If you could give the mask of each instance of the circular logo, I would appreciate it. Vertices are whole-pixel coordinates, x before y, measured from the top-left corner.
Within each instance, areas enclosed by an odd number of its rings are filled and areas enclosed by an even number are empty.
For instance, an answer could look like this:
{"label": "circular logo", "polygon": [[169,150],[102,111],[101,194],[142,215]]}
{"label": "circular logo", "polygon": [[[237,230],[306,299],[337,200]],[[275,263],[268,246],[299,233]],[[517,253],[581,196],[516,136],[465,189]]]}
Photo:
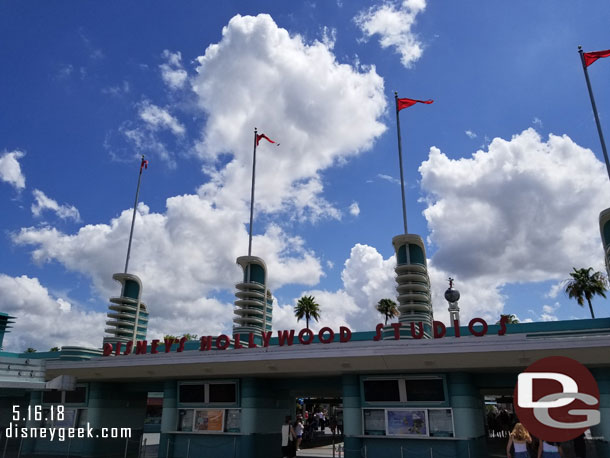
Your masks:
{"label": "circular logo", "polygon": [[532,364],[523,372],[519,374],[518,381],[514,391],[514,405],[516,414],[520,421],[531,434],[544,441],[566,441],[577,437],[591,427],[600,422],[599,402],[600,396],[597,384],[593,376],[587,368],[574,359],[560,356],[554,356],[541,359]]}

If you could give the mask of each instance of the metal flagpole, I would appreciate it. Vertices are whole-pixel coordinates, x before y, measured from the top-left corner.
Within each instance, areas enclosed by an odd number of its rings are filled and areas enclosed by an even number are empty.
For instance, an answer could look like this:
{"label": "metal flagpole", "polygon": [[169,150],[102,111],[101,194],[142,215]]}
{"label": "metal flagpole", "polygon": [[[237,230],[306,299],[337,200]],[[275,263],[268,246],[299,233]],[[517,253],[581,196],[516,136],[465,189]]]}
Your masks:
{"label": "metal flagpole", "polygon": [[407,234],[407,220],[406,211],[405,196],[404,183],[403,168],[402,157],[401,134],[399,119],[398,98],[397,92],[395,92],[396,118],[398,140],[398,144],[399,162],[401,185],[402,203],[403,217],[404,229],[404,233]]}
{"label": "metal flagpole", "polygon": [[133,214],[130,233],[127,253],[125,267],[125,273],[127,273],[131,247],[135,221],[136,216],[136,212],[138,201],[139,192],[141,180],[142,173],[145,163],[145,158],[143,154],[142,156],[141,164],[140,168],[137,187],[134,206]]}
{"label": "metal flagpole", "polygon": [[583,68],[593,110],[602,149],[606,165],[609,178],[610,180],[610,161],[609,161],[606,147],[600,122],[590,81],[582,47],[578,46],[578,51],[580,55]]}
{"label": "metal flagpole", "polygon": [[256,160],[257,138],[257,127],[254,130],[254,140],[253,157],[252,176],[251,197],[250,214],[249,235],[248,256],[251,256],[252,239],[253,219],[254,198],[255,182],[255,170]]}

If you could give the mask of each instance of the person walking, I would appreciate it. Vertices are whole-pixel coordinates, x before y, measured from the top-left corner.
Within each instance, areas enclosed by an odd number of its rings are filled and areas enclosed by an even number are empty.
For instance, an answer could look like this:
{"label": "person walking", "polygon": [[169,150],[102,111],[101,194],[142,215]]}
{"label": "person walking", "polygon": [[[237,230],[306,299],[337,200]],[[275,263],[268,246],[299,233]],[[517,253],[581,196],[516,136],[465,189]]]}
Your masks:
{"label": "person walking", "polygon": [[553,442],[541,441],[540,445],[539,445],[537,458],[562,458],[563,456],[559,442]]}
{"label": "person walking", "polygon": [[296,455],[295,445],[296,435],[294,429],[291,424],[291,416],[285,416],[285,422],[282,426],[281,430],[282,440],[281,444],[282,454],[283,458],[294,458]]}
{"label": "person walking", "polygon": [[[524,426],[521,423],[517,423],[510,434],[506,449],[507,457],[508,458],[530,458],[529,453],[526,446],[532,442],[531,436]],[[514,446],[514,457],[511,453],[511,446]]]}
{"label": "person walking", "polygon": [[300,415],[297,418],[294,429],[295,429],[296,441],[296,451],[300,450],[300,446],[302,441],[304,429],[302,418]]}

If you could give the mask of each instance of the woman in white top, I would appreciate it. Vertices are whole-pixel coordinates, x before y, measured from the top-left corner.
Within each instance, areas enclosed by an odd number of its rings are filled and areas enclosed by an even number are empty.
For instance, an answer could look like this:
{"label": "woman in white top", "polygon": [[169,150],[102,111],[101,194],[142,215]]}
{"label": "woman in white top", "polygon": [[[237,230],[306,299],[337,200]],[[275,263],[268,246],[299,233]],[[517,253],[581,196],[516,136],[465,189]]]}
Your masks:
{"label": "woman in white top", "polygon": [[517,423],[514,428],[509,437],[506,452],[508,458],[513,458],[511,454],[511,446],[514,446],[514,458],[525,458],[529,458],[529,454],[527,450],[527,445],[532,441],[531,437],[529,433],[521,423]]}
{"label": "woman in white top", "polygon": [[551,442],[541,441],[538,451],[538,458],[559,458],[563,456],[560,446],[559,448],[559,443],[555,442]]}
{"label": "woman in white top", "polygon": [[295,424],[296,446],[296,451],[300,450],[300,446],[302,439],[304,428],[302,420],[302,417],[299,415]]}

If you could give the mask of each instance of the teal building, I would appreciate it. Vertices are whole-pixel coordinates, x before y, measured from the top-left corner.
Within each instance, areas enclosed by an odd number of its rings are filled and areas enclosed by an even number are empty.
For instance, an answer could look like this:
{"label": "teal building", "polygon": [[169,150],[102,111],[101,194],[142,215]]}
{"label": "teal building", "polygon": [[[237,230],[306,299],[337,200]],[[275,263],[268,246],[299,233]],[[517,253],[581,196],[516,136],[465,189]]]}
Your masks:
{"label": "teal building", "polygon": [[[286,414],[295,418],[298,398],[335,399],[339,414],[345,458],[419,456],[469,458],[488,458],[506,447],[506,436],[489,421],[491,409],[510,408],[518,374],[541,357],[561,355],[575,359],[592,371],[599,387],[601,423],[591,429],[588,445],[591,456],[609,457],[610,419],[610,318],[558,322],[509,324],[503,336],[500,326],[489,324],[484,334],[480,324],[450,329],[443,338],[379,340],[375,332],[353,332],[327,328],[314,335],[313,342],[305,344],[304,332],[277,331],[266,346],[235,348],[224,345],[229,336],[211,336],[212,347],[203,347],[201,341],[175,343],[166,349],[162,343],[154,352],[151,343],[138,354],[102,356],[80,352],[37,355],[39,385],[2,394],[5,413],[15,404],[23,414],[40,406],[46,421],[27,418],[27,425],[76,427],[86,425],[98,436],[106,428],[129,428],[131,438],[76,438],[61,443],[44,438],[6,439],[0,445],[14,451],[21,446],[22,456],[80,456],[84,457],[141,456],[147,431],[155,431],[160,439],[152,455],[161,458],[209,457],[220,458],[280,458],[280,429]],[[45,384],[60,377],[75,381],[70,389],[48,388]],[[147,422],[151,397],[158,398],[158,421],[153,425]],[[49,414],[61,407],[70,413],[60,421],[49,420]],[[27,355],[3,354],[0,363],[8,359],[23,364]],[[3,431],[12,418],[6,414],[1,418]]]}

